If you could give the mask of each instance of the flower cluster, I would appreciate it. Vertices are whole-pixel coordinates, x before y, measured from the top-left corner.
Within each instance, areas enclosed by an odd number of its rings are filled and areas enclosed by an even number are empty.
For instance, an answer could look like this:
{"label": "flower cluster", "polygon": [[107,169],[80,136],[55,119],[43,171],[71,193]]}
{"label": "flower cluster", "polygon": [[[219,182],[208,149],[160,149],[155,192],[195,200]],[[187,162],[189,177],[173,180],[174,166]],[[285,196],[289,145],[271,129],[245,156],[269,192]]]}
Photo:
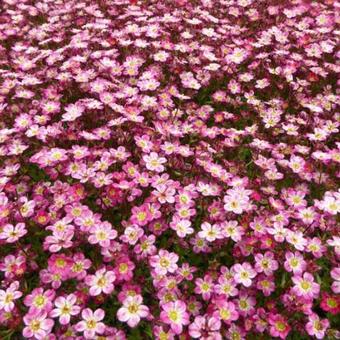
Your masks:
{"label": "flower cluster", "polygon": [[338,316],[340,309],[339,165],[340,161],[338,74],[339,3],[333,0],[312,1],[218,0],[1,0],[0,21],[0,339],[70,340],[83,339],[204,339],[208,340],[257,338],[330,339],[340,338]]}

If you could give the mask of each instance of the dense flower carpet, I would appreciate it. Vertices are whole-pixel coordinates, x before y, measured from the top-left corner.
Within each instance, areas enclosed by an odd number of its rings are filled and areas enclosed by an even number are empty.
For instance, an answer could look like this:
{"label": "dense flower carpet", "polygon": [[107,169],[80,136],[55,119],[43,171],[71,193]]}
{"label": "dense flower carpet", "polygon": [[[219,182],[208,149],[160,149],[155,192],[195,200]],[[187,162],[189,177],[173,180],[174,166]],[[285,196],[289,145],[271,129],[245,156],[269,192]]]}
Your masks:
{"label": "dense flower carpet", "polygon": [[36,340],[145,340],[340,339],[340,218],[340,151],[338,97],[340,2],[331,0],[0,0],[0,340]]}

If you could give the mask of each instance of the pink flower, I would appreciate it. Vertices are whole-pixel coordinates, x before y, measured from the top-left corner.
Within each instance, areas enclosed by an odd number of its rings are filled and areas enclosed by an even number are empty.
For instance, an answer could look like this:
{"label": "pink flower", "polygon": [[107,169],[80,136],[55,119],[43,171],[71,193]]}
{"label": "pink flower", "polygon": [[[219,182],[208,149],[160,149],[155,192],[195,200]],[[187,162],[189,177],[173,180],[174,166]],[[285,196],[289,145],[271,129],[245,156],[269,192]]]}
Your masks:
{"label": "pink flower", "polygon": [[14,300],[15,300],[19,298],[24,294],[22,292],[18,290],[19,286],[19,282],[14,280],[6,290],[0,290],[0,309],[2,309],[6,312],[9,312],[14,309],[15,305]]}
{"label": "pink flower", "polygon": [[236,264],[232,267],[232,271],[234,276],[234,279],[236,283],[240,283],[246,287],[250,287],[252,283],[252,279],[256,277],[256,273],[252,267],[248,262],[244,262],[241,266],[241,264]]}
{"label": "pink flower", "polygon": [[54,254],[49,258],[48,262],[48,266],[49,270],[50,271],[54,274],[58,274],[59,275],[63,278],[68,278],[70,274],[70,270],[72,266],[72,259],[63,254]]}
{"label": "pink flower", "polygon": [[221,322],[218,318],[214,317],[196,316],[194,320],[189,326],[189,335],[193,338],[198,339],[196,338],[202,339],[205,335],[204,339],[215,340],[222,340],[222,337],[219,331],[221,327]]}
{"label": "pink flower", "polygon": [[107,247],[110,245],[110,241],[116,238],[117,234],[116,230],[112,229],[112,228],[111,224],[107,222],[104,222],[100,224],[96,224],[90,231],[91,234],[88,239],[89,239],[89,243],[93,244],[97,244],[97,243],[102,247]]}
{"label": "pink flower", "polygon": [[137,254],[143,258],[147,257],[149,255],[154,255],[155,252],[156,254],[156,248],[154,244],[156,239],[155,235],[154,235],[147,236],[142,236],[140,240],[140,243],[135,245],[134,250],[136,253]]}
{"label": "pink flower", "polygon": [[278,314],[274,314],[269,316],[269,321],[270,327],[269,331],[271,336],[278,337],[282,339],[285,339],[289,333],[291,328],[288,323],[284,317]]}
{"label": "pink flower", "polygon": [[105,314],[104,310],[100,309],[97,309],[93,312],[91,309],[87,308],[82,311],[81,315],[83,320],[78,322],[75,326],[75,329],[79,332],[84,332],[84,335],[85,339],[93,339],[96,335],[97,334],[103,334],[105,330],[105,326],[103,322],[100,321],[104,318]]}
{"label": "pink flower", "polygon": [[26,338],[30,338],[34,337],[34,338],[39,340],[41,339],[45,339],[51,331],[54,324],[54,320],[47,318],[47,313],[45,312],[38,312],[36,313],[30,313],[25,315],[23,319],[24,322],[26,326],[24,327],[23,332],[23,336]]}
{"label": "pink flower", "polygon": [[73,316],[79,314],[79,313],[81,309],[80,307],[76,305],[77,298],[74,294],[70,294],[65,297],[60,296],[55,299],[54,303],[56,308],[51,311],[50,314],[51,317],[59,317],[59,320],[60,324],[64,325],[69,324],[72,315]]}
{"label": "pink flower", "polygon": [[128,226],[124,231],[124,236],[123,234],[120,238],[122,241],[131,245],[135,245],[138,241],[144,234],[144,233],[143,229],[138,226],[132,225],[134,226]]}
{"label": "pink flower", "polygon": [[316,237],[312,238],[314,239],[308,240],[308,244],[306,248],[307,251],[312,253],[316,258],[320,258],[325,251],[325,246],[322,245],[322,241],[318,238]]}
{"label": "pink flower", "polygon": [[120,280],[129,281],[133,276],[133,271],[135,267],[135,264],[127,257],[121,256],[116,262],[115,272],[117,277],[117,281],[122,281]]}
{"label": "pink flower", "polygon": [[189,320],[189,316],[186,310],[186,304],[182,301],[178,300],[174,302],[169,302],[167,303],[162,306],[162,310],[160,316],[161,321],[170,325],[172,331],[176,334],[181,334],[183,331],[183,326],[188,325],[190,321]]}
{"label": "pink flower", "polygon": [[162,204],[167,203],[174,203],[175,201],[175,200],[174,196],[176,191],[175,189],[171,187],[167,187],[166,185],[160,185],[155,189],[158,189],[152,192],[155,197],[157,197],[158,201]]}
{"label": "pink flower", "polygon": [[190,338],[208,340],[263,338],[288,338],[292,327],[292,337],[323,338],[336,337],[340,286],[340,237],[339,233],[340,191],[336,185],[340,178],[340,158],[339,65],[337,1],[174,0],[58,1],[0,0],[0,336],[49,340],[153,338],[157,340]]}
{"label": "pink flower", "polygon": [[223,237],[229,238],[229,237],[235,242],[239,242],[242,238],[243,233],[244,235],[244,231],[243,229],[240,225],[239,226],[237,221],[225,221],[220,224],[221,230],[222,228],[222,233]]}
{"label": "pink flower", "polygon": [[232,62],[238,64],[242,63],[248,56],[248,53],[246,49],[236,48],[226,57]]}
{"label": "pink flower", "polygon": [[85,258],[84,254],[80,253],[76,253],[73,257],[73,261],[74,261],[70,269],[72,278],[73,277],[75,277],[80,280],[84,278],[86,275],[86,270],[90,268],[91,264],[91,261]]}
{"label": "pink flower", "polygon": [[174,216],[172,221],[170,224],[171,229],[175,230],[177,235],[181,238],[185,238],[188,235],[192,234],[194,231],[193,227],[192,229],[191,227],[191,223],[189,220],[183,219],[178,218],[180,217]]}
{"label": "pink flower", "polygon": [[305,163],[304,159],[301,157],[293,155],[290,159],[289,166],[295,174],[301,172],[304,167]]}
{"label": "pink flower", "polygon": [[222,238],[221,232],[220,228],[216,225],[211,225],[210,223],[206,222],[204,222],[201,226],[201,230],[202,231],[198,232],[198,236],[203,239],[205,239],[210,242],[212,242],[218,239]]}
{"label": "pink flower", "polygon": [[173,273],[177,270],[178,266],[177,267],[177,262],[179,258],[177,254],[173,253],[171,253],[163,249],[161,249],[158,254],[150,257],[150,264],[158,275],[166,275],[169,271],[169,273]]}
{"label": "pink flower", "polygon": [[0,264],[0,270],[5,273],[5,278],[14,279],[12,278],[16,276],[20,276],[24,273],[26,266],[26,261],[25,257],[20,255],[18,256],[11,255],[7,255]]}
{"label": "pink flower", "polygon": [[303,232],[297,231],[298,232],[293,231],[289,231],[286,238],[287,242],[291,244],[298,250],[302,251],[304,250],[306,245],[307,245],[307,241],[304,237],[302,233]]}
{"label": "pink flower", "polygon": [[340,211],[340,202],[339,197],[336,197],[332,195],[328,192],[326,192],[324,197],[323,199],[318,205],[320,208],[321,209],[332,215],[335,215],[339,213]]}
{"label": "pink flower", "polygon": [[236,214],[240,214],[244,211],[248,211],[251,207],[249,198],[251,193],[252,193],[251,190],[247,190],[241,187],[236,187],[235,189],[231,189],[227,190],[227,194],[223,199],[225,203],[224,208],[226,211],[235,213]]}
{"label": "pink flower", "polygon": [[314,278],[312,274],[306,272],[301,276],[294,276],[293,275],[292,280],[294,284],[293,290],[296,295],[300,297],[308,298],[313,299],[317,297],[318,297],[320,289],[320,285],[314,282]]}
{"label": "pink flower", "polygon": [[214,287],[212,278],[208,275],[207,274],[204,278],[204,280],[200,278],[196,279],[195,282],[195,290],[194,290],[196,294],[201,294],[203,298],[205,301],[209,300],[214,290]]}
{"label": "pink flower", "polygon": [[257,279],[257,283],[256,287],[260,290],[262,291],[265,296],[270,296],[273,291],[274,293],[275,289],[275,281],[273,277],[261,276]]}
{"label": "pink flower", "polygon": [[217,309],[213,314],[213,316],[217,319],[219,319],[228,324],[232,323],[232,322],[237,320],[239,317],[239,313],[237,312],[235,304],[233,302],[229,302],[223,299],[221,300],[217,300],[217,301],[216,305]]}
{"label": "pink flower", "polygon": [[108,271],[104,268],[97,270],[95,274],[93,275],[88,275],[85,279],[86,284],[90,287],[89,291],[90,295],[95,296],[96,296],[102,293],[109,294],[113,291],[114,287],[114,283],[116,279],[116,274],[112,271]]}
{"label": "pink flower", "polygon": [[144,155],[143,158],[146,164],[146,168],[149,170],[154,171],[159,173],[164,171],[165,169],[166,168],[162,165],[167,162],[166,158],[162,157],[159,157],[158,153],[152,152],[148,155]]}
{"label": "pink flower", "polygon": [[322,295],[322,299],[320,305],[321,308],[326,311],[334,315],[336,315],[340,313],[340,296],[336,296],[336,295],[333,296],[327,293],[323,293]]}
{"label": "pink flower", "polygon": [[240,315],[244,317],[250,315],[254,313],[254,311],[256,303],[256,299],[247,292],[247,290],[241,290],[239,293],[239,299],[237,300],[237,304],[238,310]]}
{"label": "pink flower", "polygon": [[190,280],[190,282],[193,278],[193,274],[196,270],[196,268],[194,267],[189,267],[191,266],[187,263],[183,263],[183,264],[178,270],[178,277],[183,279]]}
{"label": "pink flower", "polygon": [[321,320],[318,315],[314,314],[309,315],[308,321],[305,327],[308,334],[317,338],[318,339],[324,339],[326,331],[329,327],[330,324],[328,320],[326,319]]}
{"label": "pink flower", "polygon": [[131,221],[131,223],[141,226],[145,226],[151,219],[151,215],[149,210],[146,205],[142,205],[141,207],[133,207],[131,211],[132,213],[132,215],[130,219]]}
{"label": "pink flower", "polygon": [[0,233],[0,240],[5,239],[7,243],[13,243],[15,242],[25,235],[27,232],[26,228],[24,223],[19,223],[15,226],[11,225],[12,224],[7,224],[5,225]]}
{"label": "pink flower", "polygon": [[141,295],[137,295],[133,296],[128,296],[123,302],[123,306],[118,310],[117,315],[119,321],[126,322],[131,327],[135,327],[139,323],[141,318],[144,318],[148,316],[149,312],[149,310],[147,306],[143,305],[142,304],[143,299],[142,299]]}
{"label": "pink flower", "polygon": [[65,112],[67,112],[62,115],[62,121],[73,121],[75,120],[82,115],[84,111],[84,107],[80,105],[75,104],[71,104],[66,107],[65,108]]}
{"label": "pink flower", "polygon": [[284,263],[284,267],[288,272],[292,272],[295,274],[302,274],[306,268],[306,263],[302,255],[298,252],[293,253],[291,252],[286,252],[285,257],[286,257],[286,261]]}
{"label": "pink flower", "polygon": [[31,294],[25,296],[24,300],[24,304],[29,307],[31,311],[36,312],[49,312],[51,309],[53,305],[52,303],[55,296],[55,291],[51,289],[46,290],[45,292],[43,288],[35,288],[31,293]]}
{"label": "pink flower", "polygon": [[278,269],[278,263],[274,258],[274,254],[271,252],[267,251],[264,255],[260,254],[256,254],[255,257],[255,262],[256,260],[255,266],[255,270],[259,273],[263,272],[267,275],[271,275],[272,273]]}
{"label": "pink flower", "polygon": [[217,283],[214,287],[215,292],[220,295],[225,296],[226,298],[231,296],[235,296],[238,294],[238,290],[236,287],[236,283],[231,279],[227,279],[226,277],[220,276],[218,280],[218,285]]}
{"label": "pink flower", "polygon": [[70,248],[73,244],[72,239],[74,236],[74,232],[72,229],[64,231],[55,230],[51,236],[47,236],[44,243],[44,248],[49,250],[50,252],[55,253],[59,251],[63,248],[65,249]]}
{"label": "pink flower", "polygon": [[330,273],[331,276],[334,281],[332,284],[332,289],[335,294],[340,294],[340,267],[335,267],[337,268],[333,268]]}
{"label": "pink flower", "polygon": [[34,214],[34,210],[36,203],[36,202],[32,200],[30,201],[25,197],[24,197],[19,200],[19,201],[21,204],[19,211],[20,211],[21,216],[26,217],[30,217]]}

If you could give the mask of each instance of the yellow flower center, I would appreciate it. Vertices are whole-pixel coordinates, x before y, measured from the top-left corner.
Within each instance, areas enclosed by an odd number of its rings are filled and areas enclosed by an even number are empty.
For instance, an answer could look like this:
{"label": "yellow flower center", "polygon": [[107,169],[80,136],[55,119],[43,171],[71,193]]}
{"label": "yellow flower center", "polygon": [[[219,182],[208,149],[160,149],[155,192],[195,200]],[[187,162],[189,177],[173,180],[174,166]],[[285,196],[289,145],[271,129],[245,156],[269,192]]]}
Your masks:
{"label": "yellow flower center", "polygon": [[132,305],[131,303],[128,307],[128,310],[130,314],[134,314],[138,312],[138,305],[134,303]]}
{"label": "yellow flower center", "polygon": [[242,308],[240,309],[245,309],[249,306],[248,305],[247,301],[241,299],[239,303],[239,306]]}
{"label": "yellow flower center", "polygon": [[265,259],[262,261],[262,265],[264,268],[268,268],[269,266],[269,261]]}
{"label": "yellow flower center", "polygon": [[164,268],[167,268],[168,267],[170,263],[168,259],[163,257],[163,258],[160,259],[160,266]]}
{"label": "yellow flower center", "polygon": [[310,289],[311,285],[310,283],[306,281],[302,281],[301,284],[301,288],[307,291],[308,290]]}
{"label": "yellow flower center", "polygon": [[36,332],[37,331],[40,329],[40,321],[36,320],[33,320],[31,323],[30,328],[34,331]]}
{"label": "yellow flower center", "polygon": [[122,273],[126,273],[128,269],[128,265],[125,263],[121,263],[119,266],[119,272]]}
{"label": "yellow flower center", "polygon": [[219,312],[221,319],[226,320],[228,320],[230,318],[231,314],[229,310],[221,308]]}
{"label": "yellow flower center", "polygon": [[286,329],[286,326],[283,322],[279,321],[275,323],[275,325],[276,329],[282,332],[283,331]]}
{"label": "yellow flower center", "polygon": [[60,268],[61,268],[65,267],[66,263],[66,261],[64,259],[60,258],[56,260],[56,266]]}
{"label": "yellow flower center", "polygon": [[313,324],[315,329],[319,331],[321,331],[323,328],[320,321],[317,320],[316,322],[315,320]]}
{"label": "yellow flower center", "polygon": [[96,321],[94,320],[90,320],[86,322],[87,328],[90,329],[94,329],[96,326]]}
{"label": "yellow flower center", "polygon": [[168,315],[169,319],[174,322],[177,322],[179,319],[179,315],[177,311],[175,310],[171,310]]}
{"label": "yellow flower center", "polygon": [[169,339],[168,334],[163,331],[161,331],[161,333],[159,335],[159,339],[162,340],[168,340]]}
{"label": "yellow flower center", "polygon": [[268,288],[270,285],[269,281],[265,280],[261,282],[261,283],[264,288]]}
{"label": "yellow flower center", "polygon": [[72,211],[73,215],[76,216],[80,216],[81,214],[81,209],[77,208],[74,208]]}
{"label": "yellow flower center", "polygon": [[44,216],[39,216],[38,218],[38,222],[41,223],[45,223],[46,221],[46,217]]}
{"label": "yellow flower center", "polygon": [[241,273],[241,278],[246,279],[249,277],[248,273],[244,271],[244,272]]}
{"label": "yellow flower center", "polygon": [[20,212],[22,213],[26,213],[28,210],[29,209],[25,206],[23,206],[20,208]]}
{"label": "yellow flower center", "polygon": [[144,212],[139,212],[137,215],[137,219],[140,221],[144,221],[146,218],[146,213]]}
{"label": "yellow flower center", "polygon": [[201,287],[202,291],[206,291],[205,292],[209,291],[210,287],[210,285],[209,284],[205,282],[206,283],[203,283]]}
{"label": "yellow flower center", "polygon": [[38,295],[34,300],[34,304],[38,307],[40,307],[44,305],[46,300],[44,296],[42,295]]}
{"label": "yellow flower center", "polygon": [[97,239],[102,241],[105,240],[106,240],[107,236],[105,232],[101,231],[97,233]]}
{"label": "yellow flower center", "polygon": [[9,293],[6,295],[5,302],[6,303],[8,303],[12,302],[13,298],[13,294]]}
{"label": "yellow flower center", "polygon": [[62,314],[69,314],[71,310],[69,306],[65,305],[65,307],[64,305],[61,311]]}
{"label": "yellow flower center", "polygon": [[73,271],[76,272],[81,272],[83,269],[83,265],[80,263],[75,263],[72,268]]}
{"label": "yellow flower center", "polygon": [[106,285],[107,281],[104,277],[102,277],[97,281],[97,285],[100,287],[104,287]]}
{"label": "yellow flower center", "polygon": [[332,308],[336,308],[338,305],[337,301],[333,298],[328,298],[327,301],[327,305]]}
{"label": "yellow flower center", "polygon": [[290,262],[290,263],[292,267],[296,267],[299,263],[299,261],[295,258],[293,258]]}
{"label": "yellow flower center", "polygon": [[241,335],[237,332],[232,332],[231,336],[231,340],[241,340]]}

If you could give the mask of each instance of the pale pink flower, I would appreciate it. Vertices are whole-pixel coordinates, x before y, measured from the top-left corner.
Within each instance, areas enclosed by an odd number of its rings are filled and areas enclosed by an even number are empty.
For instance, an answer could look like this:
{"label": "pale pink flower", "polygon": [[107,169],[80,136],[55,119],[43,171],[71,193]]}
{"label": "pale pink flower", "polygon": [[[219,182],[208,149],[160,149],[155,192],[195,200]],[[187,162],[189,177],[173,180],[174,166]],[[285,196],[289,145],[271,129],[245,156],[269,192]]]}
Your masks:
{"label": "pale pink flower", "polygon": [[191,221],[190,221],[186,219],[180,219],[179,217],[175,216],[170,224],[171,229],[175,230],[179,238],[184,238],[188,235],[192,234],[194,231],[193,227],[192,229],[191,226]]}
{"label": "pale pink flower", "polygon": [[1,232],[0,233],[0,240],[5,239],[7,243],[14,243],[27,233],[27,231],[24,223],[19,223],[15,226],[11,225],[12,224],[7,224],[3,227]]}
{"label": "pale pink flower", "polygon": [[94,339],[97,333],[98,334],[103,334],[105,330],[105,325],[102,321],[105,315],[105,314],[104,310],[100,309],[95,310],[94,313],[91,309],[87,308],[82,311],[81,315],[83,320],[78,322],[75,326],[75,329],[79,332],[84,332],[84,335],[85,339]]}
{"label": "pale pink flower", "polygon": [[170,325],[171,330],[175,332],[175,334],[181,334],[183,330],[183,326],[188,325],[190,321],[189,320],[189,314],[187,313],[186,304],[182,301],[178,300],[174,302],[168,302],[162,306],[162,310],[160,316],[161,321],[166,323]]}
{"label": "pale pink flower", "polygon": [[306,268],[306,262],[303,257],[299,252],[291,253],[293,252],[286,252],[285,256],[286,260],[284,263],[284,267],[288,272],[292,272],[295,274],[302,274]]}
{"label": "pale pink flower", "polygon": [[117,315],[118,320],[123,322],[127,322],[127,324],[131,327],[135,327],[140,322],[141,318],[144,318],[148,316],[149,312],[149,311],[148,307],[142,304],[143,300],[141,295],[136,295],[134,296],[127,296],[127,297],[123,302],[123,306],[118,310]]}
{"label": "pale pink flower", "polygon": [[320,286],[320,285],[314,282],[314,278],[312,274],[306,272],[301,276],[293,276],[292,278],[293,284],[294,282],[293,292],[298,296],[311,299],[317,298],[319,296]]}
{"label": "pale pink flower", "polygon": [[320,319],[318,315],[313,313],[314,314],[309,315],[308,321],[305,326],[306,330],[309,335],[318,339],[323,339],[325,338],[325,334],[330,324],[328,320],[326,319]]}
{"label": "pale pink flower", "polygon": [[232,271],[235,282],[243,285],[246,287],[250,287],[252,283],[252,279],[256,277],[256,272],[248,262],[244,262],[243,264],[236,264],[232,267]]}
{"label": "pale pink flower", "polygon": [[197,233],[199,237],[208,241],[211,242],[215,241],[216,239],[220,239],[223,237],[221,233],[221,231],[218,225],[215,224],[211,225],[211,224],[207,222],[203,222],[201,226],[201,231]]}
{"label": "pale pink flower", "polygon": [[18,290],[19,286],[19,282],[14,280],[6,290],[0,290],[0,309],[2,309],[6,312],[10,312],[15,306],[14,300],[15,300],[19,298],[24,294],[22,292]]}
{"label": "pale pink flower", "polygon": [[102,222],[104,223],[97,224],[93,227],[90,230],[90,235],[88,239],[90,244],[97,244],[97,243],[102,247],[107,247],[110,245],[110,241],[116,238],[117,236],[117,231],[112,228],[111,224],[107,222]]}
{"label": "pale pink flower", "polygon": [[85,279],[86,284],[90,287],[89,291],[90,295],[95,296],[96,296],[102,293],[109,294],[114,290],[114,283],[116,279],[116,274],[112,271],[108,271],[104,268],[97,270],[95,274],[93,275],[88,275]]}
{"label": "pale pink flower", "polygon": [[54,304],[56,308],[51,311],[50,314],[51,317],[59,317],[59,320],[60,324],[64,325],[69,324],[72,315],[73,316],[79,314],[79,313],[81,309],[80,307],[76,305],[77,299],[77,298],[74,294],[70,294],[65,297],[60,296],[55,299]]}
{"label": "pale pink flower", "polygon": [[162,157],[159,157],[158,153],[152,152],[148,155],[144,155],[143,158],[146,164],[146,168],[149,170],[159,172],[163,172],[165,169],[163,165],[163,164],[167,162],[166,158]]}
{"label": "pale pink flower", "polygon": [[42,340],[46,338],[51,331],[54,324],[54,320],[47,318],[47,313],[45,312],[39,312],[37,313],[30,313],[25,315],[23,319],[25,326],[22,333],[25,338],[33,338],[38,340]]}
{"label": "pale pink flower", "polygon": [[170,273],[174,273],[177,269],[178,268],[177,263],[179,258],[177,254],[168,252],[167,250],[161,249],[158,254],[158,255],[151,256],[150,260],[150,264],[158,275],[165,275],[169,272]]}

